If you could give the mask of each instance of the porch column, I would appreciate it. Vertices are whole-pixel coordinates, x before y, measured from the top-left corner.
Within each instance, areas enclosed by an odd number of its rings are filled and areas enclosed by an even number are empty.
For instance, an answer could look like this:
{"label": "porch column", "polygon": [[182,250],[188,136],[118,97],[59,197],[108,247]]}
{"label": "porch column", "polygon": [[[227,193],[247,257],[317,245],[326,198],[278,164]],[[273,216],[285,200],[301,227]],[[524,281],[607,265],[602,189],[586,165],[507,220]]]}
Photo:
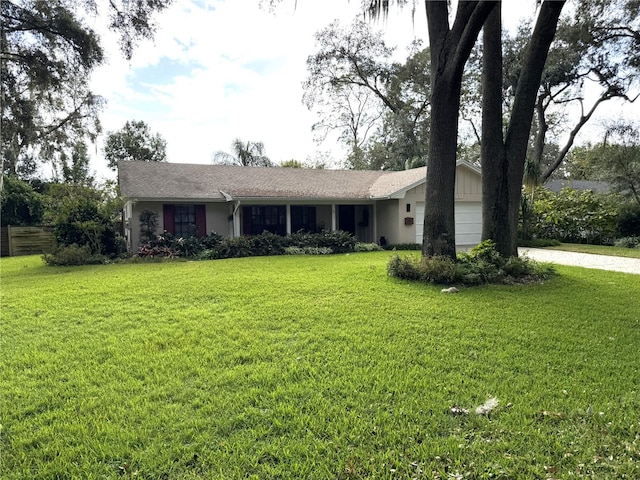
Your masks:
{"label": "porch column", "polygon": [[374,202],[372,206],[372,233],[373,237],[372,241],[376,244],[378,240],[377,225],[377,202]]}
{"label": "porch column", "polygon": [[336,232],[337,228],[336,209],[336,205],[332,203],[331,208],[331,230]]}
{"label": "porch column", "polygon": [[232,214],[233,220],[233,226],[232,237],[239,237],[241,232],[241,226],[239,212],[240,207],[240,203],[239,201],[234,205]]}
{"label": "porch column", "polygon": [[289,236],[292,232],[291,231],[292,224],[291,219],[291,206],[290,204],[286,204],[286,232]]}

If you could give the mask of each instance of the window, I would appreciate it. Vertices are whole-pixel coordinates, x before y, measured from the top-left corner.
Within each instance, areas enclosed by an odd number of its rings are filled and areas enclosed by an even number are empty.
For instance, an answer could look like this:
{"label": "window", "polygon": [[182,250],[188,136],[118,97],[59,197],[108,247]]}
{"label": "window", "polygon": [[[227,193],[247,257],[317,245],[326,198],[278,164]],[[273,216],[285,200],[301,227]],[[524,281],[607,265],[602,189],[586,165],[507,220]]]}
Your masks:
{"label": "window", "polygon": [[174,233],[177,238],[185,238],[196,235],[195,205],[175,205],[174,222]]}
{"label": "window", "polygon": [[181,204],[165,204],[163,208],[164,231],[165,230],[173,234],[178,238],[186,238],[190,236],[206,236],[206,210],[205,205]]}
{"label": "window", "polygon": [[257,235],[267,231],[281,235],[286,235],[286,206],[248,206],[243,208],[242,214],[243,216],[243,234],[248,235]]}
{"label": "window", "polygon": [[291,229],[293,233],[303,230],[310,232],[315,232],[317,228],[316,223],[316,207],[310,206],[290,206],[291,218]]}

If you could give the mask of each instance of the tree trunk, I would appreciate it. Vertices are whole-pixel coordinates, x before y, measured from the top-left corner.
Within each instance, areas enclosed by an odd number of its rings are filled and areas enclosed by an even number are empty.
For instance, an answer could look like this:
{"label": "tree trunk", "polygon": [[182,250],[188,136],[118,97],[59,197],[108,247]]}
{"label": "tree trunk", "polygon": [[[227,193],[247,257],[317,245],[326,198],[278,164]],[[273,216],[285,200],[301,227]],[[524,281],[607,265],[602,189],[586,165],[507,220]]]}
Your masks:
{"label": "tree trunk", "polygon": [[[483,103],[483,107],[489,108],[487,120],[494,125],[483,125],[483,160],[483,208],[483,239],[492,238],[496,243],[498,252],[504,256],[517,256],[517,234],[524,168],[529,136],[536,98],[542,74],[550,46],[554,38],[559,17],[565,1],[545,0],[542,4],[525,56],[524,65],[519,77],[514,103],[504,141],[498,127],[502,128],[502,119],[496,115],[496,96],[501,95],[501,84],[494,81],[483,82],[483,96],[489,96]],[[486,68],[494,68],[495,57],[502,54],[497,52],[496,38],[499,34],[497,19],[492,19],[486,23],[489,38],[483,54],[488,57]],[[485,69],[482,75],[492,75]],[[493,50],[488,51],[487,46]],[[484,137],[485,131],[488,137]]]}
{"label": "tree trunk", "polygon": [[499,253],[509,256],[511,252],[511,233],[508,223],[503,220],[508,217],[509,194],[507,181],[508,166],[504,145],[502,126],[502,71],[501,4],[491,12],[485,23],[483,33],[482,111],[482,136],[481,149],[482,171],[482,240],[493,240]]}
{"label": "tree trunk", "polygon": [[426,180],[425,211],[422,252],[424,256],[445,256],[455,259],[456,255],[455,242],[455,223],[454,212],[456,157],[458,122],[458,115],[450,112],[458,112],[460,101],[460,83],[444,75],[440,75],[432,84],[431,114],[432,118],[429,146],[429,159]]}
{"label": "tree trunk", "polygon": [[431,53],[431,126],[429,136],[429,151],[426,181],[425,210],[422,252],[424,256],[444,256],[455,259],[456,255],[455,242],[455,224],[454,211],[456,156],[460,97],[463,69],[484,22],[491,11],[499,2],[493,1],[471,1],[459,2],[454,23],[449,29],[449,15],[447,2],[435,1],[426,3],[426,7]]}
{"label": "tree trunk", "polygon": [[510,242],[509,255],[517,256],[517,231],[522,189],[522,185],[526,154],[536,98],[549,49],[555,36],[559,17],[566,1],[562,0],[545,0],[540,9],[536,24],[526,51],[523,70],[521,71],[514,100],[514,104],[505,140],[505,149],[508,165],[509,214],[507,220],[511,237]]}

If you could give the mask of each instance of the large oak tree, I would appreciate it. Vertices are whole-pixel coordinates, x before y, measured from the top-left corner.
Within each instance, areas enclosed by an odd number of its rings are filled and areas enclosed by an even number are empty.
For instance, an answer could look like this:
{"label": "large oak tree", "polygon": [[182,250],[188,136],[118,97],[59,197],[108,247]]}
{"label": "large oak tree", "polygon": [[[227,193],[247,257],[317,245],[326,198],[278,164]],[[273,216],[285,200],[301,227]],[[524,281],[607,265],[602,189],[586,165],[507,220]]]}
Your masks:
{"label": "large oak tree", "polygon": [[76,143],[86,138],[92,141],[100,131],[99,114],[104,100],[89,88],[90,74],[105,60],[99,36],[89,25],[87,20],[97,16],[100,7],[104,7],[108,27],[119,33],[122,53],[129,59],[137,42],[144,38],[150,38],[154,32],[153,14],[167,7],[173,0],[1,0],[1,28],[0,47],[2,100],[0,108],[2,127],[2,173],[30,175],[41,159],[51,159],[64,148],[71,150]]}

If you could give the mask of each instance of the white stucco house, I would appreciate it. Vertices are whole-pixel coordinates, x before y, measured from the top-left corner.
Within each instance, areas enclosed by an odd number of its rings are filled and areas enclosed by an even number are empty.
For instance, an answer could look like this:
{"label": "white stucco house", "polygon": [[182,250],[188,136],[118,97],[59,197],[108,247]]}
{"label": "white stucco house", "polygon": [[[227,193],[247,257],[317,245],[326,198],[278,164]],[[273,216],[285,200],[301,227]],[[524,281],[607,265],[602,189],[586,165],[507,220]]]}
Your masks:
{"label": "white stucco house", "polygon": [[[301,230],[339,229],[351,232],[362,242],[376,242],[383,236],[388,244],[421,243],[425,203],[426,167],[402,171],[376,171],[267,168],[171,163],[125,161],[118,164],[118,179],[122,195],[127,199],[124,214],[125,234],[130,249],[138,247],[140,235],[139,216],[144,209],[157,212],[160,221],[159,233],[166,230],[178,236],[193,234],[204,235],[214,232],[227,236],[258,234],[266,230],[283,235]],[[480,242],[482,220],[481,215],[481,174],[479,169],[466,161],[457,161],[455,198],[456,244],[460,246],[474,245]]]}

